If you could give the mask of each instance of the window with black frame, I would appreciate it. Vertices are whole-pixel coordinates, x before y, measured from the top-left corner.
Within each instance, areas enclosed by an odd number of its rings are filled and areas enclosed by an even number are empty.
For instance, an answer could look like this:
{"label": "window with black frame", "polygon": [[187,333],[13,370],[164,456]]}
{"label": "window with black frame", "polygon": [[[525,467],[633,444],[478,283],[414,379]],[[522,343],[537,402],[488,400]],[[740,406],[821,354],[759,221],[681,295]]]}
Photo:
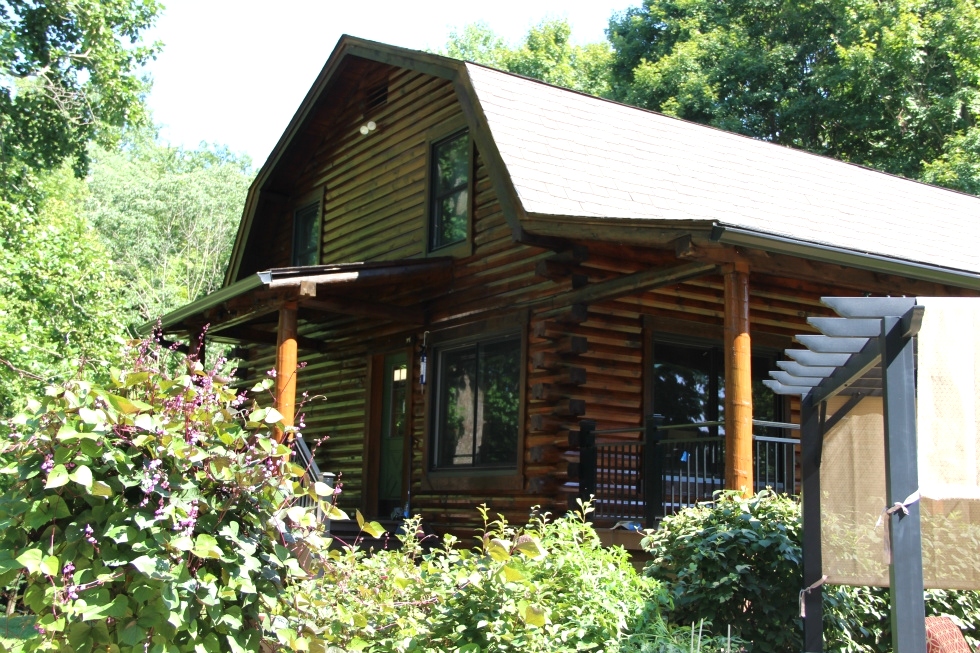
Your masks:
{"label": "window with black frame", "polygon": [[433,423],[435,438],[432,463],[433,469],[476,468],[515,468],[517,464],[520,407],[521,341],[518,333],[484,340],[453,344],[437,349],[436,386],[436,403]]}
{"label": "window with black frame", "polygon": [[471,156],[468,132],[463,131],[432,145],[430,177],[430,198],[429,251],[435,251],[467,240],[469,229],[470,179]]}
{"label": "window with black frame", "polygon": [[318,201],[294,211],[293,224],[293,234],[291,266],[307,266],[319,264],[319,215],[320,205]]}
{"label": "window with black frame", "polygon": [[[708,344],[664,341],[656,341],[654,347],[653,399],[653,413],[662,416],[663,425],[678,425],[708,422],[723,422],[725,415],[725,389],[723,352],[720,347]],[[768,377],[768,371],[775,368],[775,357],[757,351],[752,357],[753,416],[754,420],[779,421],[782,417],[782,402],[762,381]],[[724,434],[724,425],[692,427],[692,430],[706,435]],[[778,430],[764,427],[753,427],[753,433],[757,435],[779,435]]]}

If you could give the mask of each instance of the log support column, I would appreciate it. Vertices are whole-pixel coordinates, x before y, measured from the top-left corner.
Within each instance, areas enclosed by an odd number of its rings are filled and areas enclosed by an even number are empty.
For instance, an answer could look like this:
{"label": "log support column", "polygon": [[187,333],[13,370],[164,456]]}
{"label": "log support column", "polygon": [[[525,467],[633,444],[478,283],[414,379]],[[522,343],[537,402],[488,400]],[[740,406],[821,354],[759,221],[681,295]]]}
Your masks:
{"label": "log support column", "polygon": [[725,317],[724,337],[725,357],[725,442],[726,450],[725,473],[726,488],[740,491],[751,496],[754,487],[752,445],[752,396],[751,345],[749,331],[749,301],[748,268],[743,264],[737,263],[724,269]]}
{"label": "log support column", "polygon": [[[285,426],[294,426],[295,411],[297,372],[297,302],[287,302],[282,305],[279,311],[279,316],[277,336],[276,381],[276,408],[283,417],[282,421]],[[286,433],[277,428],[275,433],[276,441],[283,442],[286,438]]]}

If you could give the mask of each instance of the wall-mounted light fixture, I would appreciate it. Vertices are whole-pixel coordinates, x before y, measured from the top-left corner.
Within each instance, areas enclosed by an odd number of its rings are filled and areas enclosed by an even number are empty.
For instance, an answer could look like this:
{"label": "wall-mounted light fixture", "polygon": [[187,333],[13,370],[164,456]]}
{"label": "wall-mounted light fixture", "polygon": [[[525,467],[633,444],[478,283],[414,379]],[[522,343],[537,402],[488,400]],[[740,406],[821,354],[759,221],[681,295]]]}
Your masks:
{"label": "wall-mounted light fixture", "polygon": [[377,126],[374,121],[370,121],[365,124],[361,126],[359,130],[361,134],[366,136],[372,131],[376,130]]}

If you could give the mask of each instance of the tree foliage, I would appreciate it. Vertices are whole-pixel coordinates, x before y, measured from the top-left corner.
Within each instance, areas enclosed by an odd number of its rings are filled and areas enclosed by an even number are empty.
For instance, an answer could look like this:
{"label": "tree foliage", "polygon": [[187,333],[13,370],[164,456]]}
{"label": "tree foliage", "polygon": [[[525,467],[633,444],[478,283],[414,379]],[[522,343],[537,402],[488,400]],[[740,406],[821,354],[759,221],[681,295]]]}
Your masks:
{"label": "tree foliage", "polygon": [[8,414],[52,377],[72,374],[82,360],[106,359],[115,348],[109,336],[119,332],[115,296],[118,289],[108,255],[79,212],[88,191],[78,177],[87,171],[89,143],[113,143],[122,126],[141,122],[145,117],[143,98],[146,87],[137,70],[156,50],[139,42],[140,32],[151,24],[160,8],[155,0],[11,0],[0,4],[0,271],[0,414]]}
{"label": "tree foliage", "polygon": [[975,193],[980,191],[977,117],[980,112],[980,6],[972,0],[820,0],[802,3],[785,0],[734,0],[726,3],[701,0],[645,0],[642,7],[631,8],[611,21],[608,34],[615,51],[611,82],[617,99],[723,129]]}
{"label": "tree foliage", "polygon": [[150,320],[213,291],[221,285],[247,190],[253,175],[249,157],[232,154],[226,148],[202,146],[194,151],[159,144],[147,133],[134,135],[122,148],[96,150],[91,177],[91,192],[85,213],[99,233],[126,283],[125,302],[133,322]]}
{"label": "tree foliage", "polygon": [[609,95],[608,72],[613,55],[608,43],[576,45],[571,42],[571,28],[566,20],[545,20],[531,28],[521,43],[512,47],[482,22],[474,23],[450,34],[449,41],[443,53],[455,58],[471,61],[544,81],[548,83],[599,96]]}
{"label": "tree foliage", "polygon": [[118,296],[121,286],[104,247],[79,211],[87,195],[87,188],[83,180],[77,179],[66,166],[41,175],[36,190],[40,202],[25,206],[0,201],[0,309],[0,416],[8,416],[22,407],[28,397],[37,394],[54,378],[70,378],[85,364],[104,369],[107,360],[114,360],[118,345],[111,337],[122,333]]}
{"label": "tree foliage", "polygon": [[16,172],[19,164],[29,170],[52,169],[67,159],[75,162],[75,172],[85,172],[89,142],[113,143],[119,127],[144,120],[143,96],[148,85],[138,74],[139,67],[155,54],[156,47],[140,44],[140,32],[152,24],[161,7],[155,0],[9,0],[0,6],[0,155],[5,177]]}

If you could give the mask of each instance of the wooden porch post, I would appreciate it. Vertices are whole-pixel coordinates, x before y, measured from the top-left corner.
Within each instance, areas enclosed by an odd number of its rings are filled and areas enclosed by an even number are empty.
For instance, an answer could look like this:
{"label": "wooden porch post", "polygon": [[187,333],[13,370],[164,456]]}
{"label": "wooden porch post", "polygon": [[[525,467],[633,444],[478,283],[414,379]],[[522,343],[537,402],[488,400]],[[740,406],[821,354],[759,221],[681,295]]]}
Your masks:
{"label": "wooden porch post", "polygon": [[737,263],[724,271],[725,322],[724,331],[725,363],[725,442],[726,450],[725,473],[726,489],[742,490],[744,494],[751,495],[754,489],[752,449],[752,400],[751,347],[749,331],[749,302],[748,269],[745,264]]}
{"label": "wooden porch post", "polygon": [[[277,335],[276,382],[276,408],[283,417],[283,424],[287,426],[294,426],[296,392],[297,356],[297,302],[286,302],[280,308]],[[282,442],[286,439],[283,431],[276,429],[275,435],[277,442]]]}

